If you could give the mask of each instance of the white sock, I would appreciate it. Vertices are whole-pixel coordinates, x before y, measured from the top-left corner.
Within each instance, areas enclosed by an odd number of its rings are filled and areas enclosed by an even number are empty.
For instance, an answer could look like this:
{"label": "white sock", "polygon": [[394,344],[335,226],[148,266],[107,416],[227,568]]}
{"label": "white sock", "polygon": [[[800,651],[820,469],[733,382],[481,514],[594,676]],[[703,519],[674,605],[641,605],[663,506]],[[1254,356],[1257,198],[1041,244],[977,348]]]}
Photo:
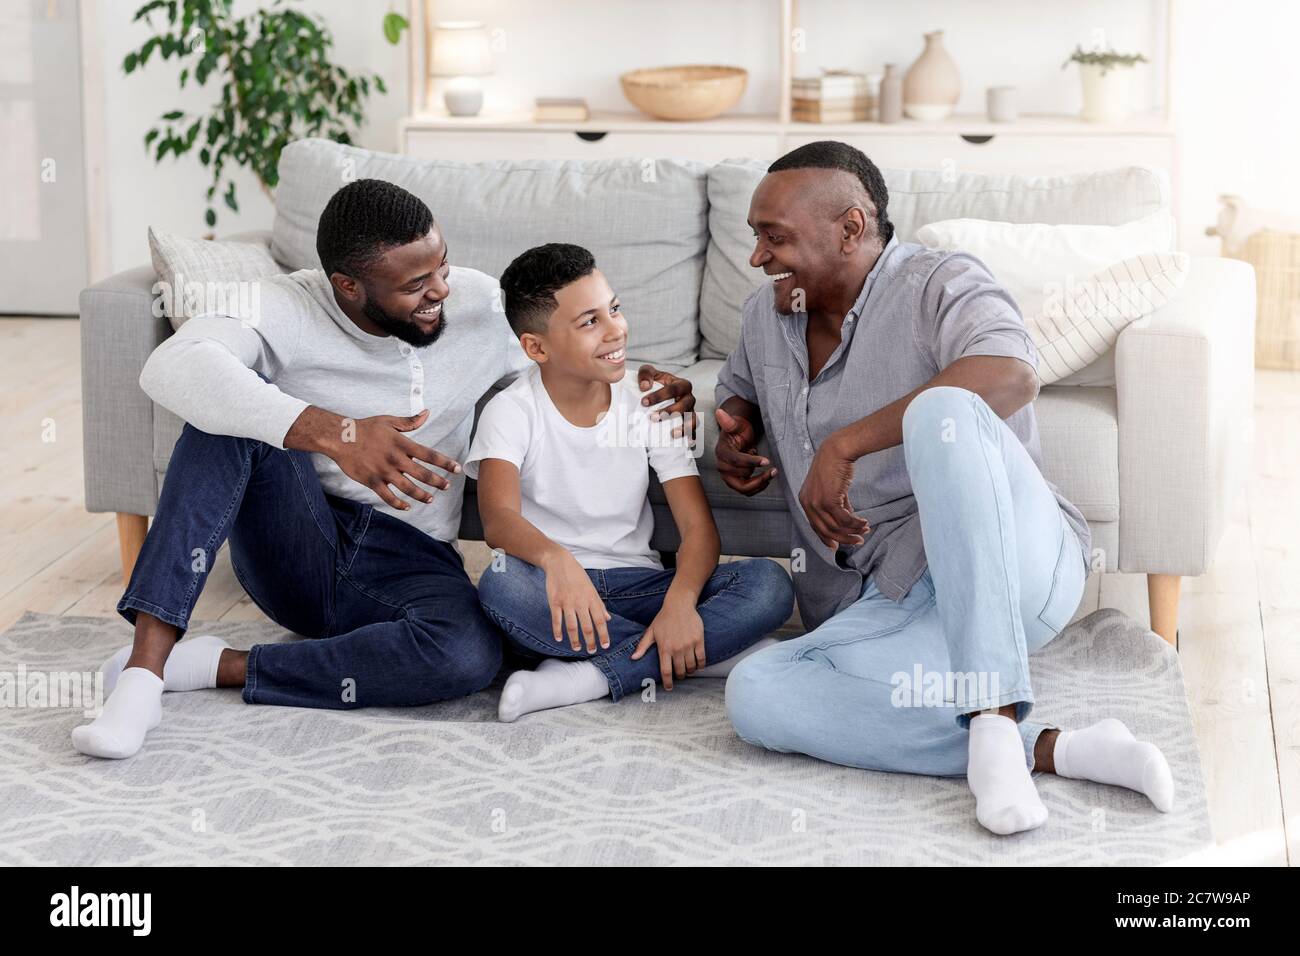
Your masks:
{"label": "white sock", "polygon": [[1056,773],[1060,776],[1125,787],[1145,794],[1159,811],[1168,812],[1173,808],[1174,782],[1166,758],[1154,744],[1138,741],[1119,719],[1108,718],[1081,730],[1061,732],[1056,740],[1053,758]]}
{"label": "white sock", "polygon": [[548,657],[533,671],[522,670],[514,672],[507,680],[499,701],[499,719],[504,722],[513,722],[525,714],[540,710],[586,702],[608,696],[610,691],[607,679],[591,661],[565,661]]}
{"label": "white sock", "polygon": [[123,670],[116,682],[115,692],[105,702],[102,713],[91,723],[73,729],[71,736],[75,748],[81,753],[93,756],[117,759],[129,757],[138,752],[148,731],[158,726],[161,719],[161,698],[164,682],[146,668],[133,667]]}
{"label": "white sock", "polygon": [[[175,645],[164,665],[164,691],[187,691],[215,688],[217,672],[221,652],[229,647],[226,642],[212,635],[201,635],[193,637],[188,637]],[[105,697],[110,696],[132,652],[132,645],[127,645],[119,650],[100,667],[103,676]]]}
{"label": "white sock", "polygon": [[976,799],[976,815],[979,822],[993,833],[1006,835],[1038,827],[1047,820],[1048,811],[1039,798],[1026,763],[1024,745],[1016,723],[1009,717],[996,714],[980,714],[970,719],[967,781]]}
{"label": "white sock", "polygon": [[734,667],[747,657],[757,652],[780,642],[776,637],[766,637],[759,640],[749,647],[733,656],[716,663],[708,665],[697,670],[689,676],[693,677],[726,678],[731,672]]}

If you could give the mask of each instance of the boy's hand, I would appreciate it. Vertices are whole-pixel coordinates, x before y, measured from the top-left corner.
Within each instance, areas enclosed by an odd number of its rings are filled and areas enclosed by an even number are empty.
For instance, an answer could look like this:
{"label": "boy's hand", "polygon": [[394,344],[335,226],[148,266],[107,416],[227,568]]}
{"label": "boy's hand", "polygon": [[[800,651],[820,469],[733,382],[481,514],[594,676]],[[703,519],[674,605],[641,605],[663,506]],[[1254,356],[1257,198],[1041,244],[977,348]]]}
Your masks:
{"label": "boy's hand", "polygon": [[[715,413],[719,428],[719,438],[715,448],[716,469],[727,486],[746,496],[752,496],[764,490],[777,474],[777,468],[768,468],[770,461],[756,453],[753,424],[745,417],[730,414],[719,407]],[[752,474],[756,469],[765,469],[756,475]]]}
{"label": "boy's hand", "polygon": [[581,651],[583,641],[589,654],[596,654],[598,637],[601,648],[607,649],[611,646],[606,624],[611,617],[586,572],[569,552],[564,551],[542,566],[545,572],[547,597],[551,612],[553,636],[558,643],[563,640],[562,626],[568,633],[570,646],[575,651]]}
{"label": "boy's hand", "polygon": [[666,690],[672,690],[674,675],[681,680],[706,664],[703,623],[694,604],[684,601],[676,601],[669,595],[641,638],[630,659],[639,660],[655,644],[658,648],[662,682]]}
{"label": "boy's hand", "polygon": [[663,408],[657,409],[650,419],[655,422],[679,413],[683,419],[683,425],[673,429],[672,437],[695,436],[698,420],[693,410],[696,404],[692,383],[688,380],[658,369],[646,363],[638,370],[638,382],[641,392],[648,392],[657,382],[663,387],[642,397],[642,406],[652,406],[664,402],[673,402]]}

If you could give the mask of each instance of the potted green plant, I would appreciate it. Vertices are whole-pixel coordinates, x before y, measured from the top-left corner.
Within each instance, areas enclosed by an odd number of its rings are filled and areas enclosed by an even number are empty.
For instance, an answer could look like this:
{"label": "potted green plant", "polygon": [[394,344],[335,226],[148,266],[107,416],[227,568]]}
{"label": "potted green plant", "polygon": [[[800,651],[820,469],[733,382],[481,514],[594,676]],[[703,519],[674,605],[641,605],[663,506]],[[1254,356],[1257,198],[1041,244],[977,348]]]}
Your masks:
{"label": "potted green plant", "polygon": [[1093,122],[1120,122],[1131,114],[1131,79],[1134,65],[1148,60],[1140,53],[1120,54],[1113,49],[1085,51],[1078,46],[1061,68],[1066,69],[1070,63],[1078,63],[1082,82],[1083,96],[1082,119]]}
{"label": "potted green plant", "polygon": [[[123,69],[129,75],[146,65],[154,54],[180,62],[179,88],[191,80],[202,87],[211,79],[221,82],[220,97],[205,112],[194,114],[178,109],[167,112],[145,135],[144,144],[159,163],[169,153],[176,157],[196,151],[201,164],[211,171],[205,219],[209,227],[215,225],[217,191],[230,211],[238,211],[237,189],[228,166],[249,168],[269,197],[278,182],[278,161],[284,145],[302,137],[324,137],[343,143],[351,142],[350,131],[364,122],[364,104],[372,90],[387,93],[378,74],[353,74],[332,62],[333,37],[322,20],[292,8],[289,0],[279,0],[241,16],[233,14],[233,0],[151,0],[137,10],[132,21],[144,20],[154,34],[124,58]],[[166,19],[161,29],[154,21],[155,16]]]}

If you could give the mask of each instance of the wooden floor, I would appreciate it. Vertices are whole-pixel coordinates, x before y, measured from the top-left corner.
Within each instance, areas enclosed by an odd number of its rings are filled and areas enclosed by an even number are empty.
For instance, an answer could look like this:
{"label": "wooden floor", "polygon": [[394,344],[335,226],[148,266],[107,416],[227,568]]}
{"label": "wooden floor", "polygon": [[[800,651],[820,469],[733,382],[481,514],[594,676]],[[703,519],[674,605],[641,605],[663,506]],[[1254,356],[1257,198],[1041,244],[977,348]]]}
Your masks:
{"label": "wooden floor", "polygon": [[[1300,543],[1300,373],[1259,372],[1257,386],[1256,447],[1248,492],[1236,503],[1214,572],[1184,582],[1181,610],[1180,653],[1205,774],[1217,849],[1200,862],[1284,865],[1300,857]],[[121,590],[114,517],[84,511],[78,326],[75,320],[0,319],[0,562],[0,631],[28,610],[52,614],[112,616]],[[259,619],[262,615],[241,591],[224,552],[195,611],[195,619]],[[1092,576],[1079,616],[1101,607],[1117,607],[1141,622],[1148,618],[1144,577],[1136,575]],[[481,544],[468,546],[470,559],[482,562]]]}

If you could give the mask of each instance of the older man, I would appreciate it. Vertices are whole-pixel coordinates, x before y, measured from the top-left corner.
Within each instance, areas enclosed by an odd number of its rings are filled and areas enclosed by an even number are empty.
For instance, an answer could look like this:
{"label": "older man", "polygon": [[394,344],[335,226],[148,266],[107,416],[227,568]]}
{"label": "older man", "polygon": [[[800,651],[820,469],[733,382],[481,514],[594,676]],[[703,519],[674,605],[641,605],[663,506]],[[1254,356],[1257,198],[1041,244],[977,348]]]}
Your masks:
{"label": "older man", "polygon": [[[1089,529],[1081,514],[1041,473],[1033,401],[1037,393],[1036,353],[1014,301],[976,258],[900,242],[888,217],[888,193],[878,168],[860,151],[841,143],[818,141],[774,162],[752,197],[749,221],[757,244],[749,262],[770,277],[744,304],[741,342],[718,375],[718,469],[731,489],[754,495],[778,476],[793,515],[797,599],[810,633],[754,655],[735,669],[726,688],[729,714],[741,738],[757,745],[868,769],[968,777],[980,823],[1001,835],[1040,826],[1048,818],[1029,773],[1034,769],[1142,790],[1162,812],[1172,805],[1173,783],[1164,756],[1113,719],[1068,732],[1027,720],[1034,702],[1027,658],[1066,626],[1081,598],[1088,569]],[[780,470],[754,447],[765,433]]]}

